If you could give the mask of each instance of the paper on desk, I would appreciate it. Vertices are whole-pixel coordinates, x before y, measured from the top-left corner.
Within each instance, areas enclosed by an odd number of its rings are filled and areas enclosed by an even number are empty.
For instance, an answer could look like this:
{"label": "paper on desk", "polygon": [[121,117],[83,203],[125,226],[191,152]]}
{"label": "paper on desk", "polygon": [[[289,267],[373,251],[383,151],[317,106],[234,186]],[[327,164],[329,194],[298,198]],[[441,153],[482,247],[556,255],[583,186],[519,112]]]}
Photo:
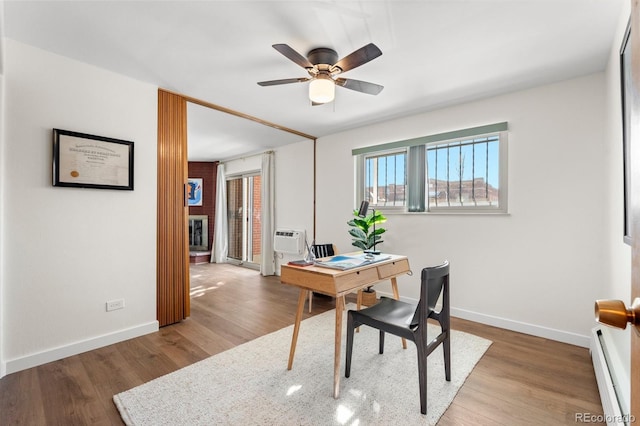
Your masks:
{"label": "paper on desk", "polygon": [[377,255],[364,254],[360,255],[349,256],[341,255],[334,256],[330,259],[314,262],[318,266],[335,269],[344,270],[351,269],[389,259],[392,256],[386,255]]}

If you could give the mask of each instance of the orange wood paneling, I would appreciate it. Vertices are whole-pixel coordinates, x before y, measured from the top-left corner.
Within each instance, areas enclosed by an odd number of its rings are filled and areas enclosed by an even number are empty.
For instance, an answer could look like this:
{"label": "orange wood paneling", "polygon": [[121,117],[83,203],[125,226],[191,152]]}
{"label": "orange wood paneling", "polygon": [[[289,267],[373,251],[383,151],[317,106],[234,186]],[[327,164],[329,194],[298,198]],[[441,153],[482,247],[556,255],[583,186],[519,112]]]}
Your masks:
{"label": "orange wood paneling", "polygon": [[187,119],[186,100],[181,96],[159,89],[158,94],[158,180],[157,243],[157,317],[160,327],[178,322],[190,315],[189,280],[188,227],[187,219],[188,211],[185,200],[185,185],[187,181]]}

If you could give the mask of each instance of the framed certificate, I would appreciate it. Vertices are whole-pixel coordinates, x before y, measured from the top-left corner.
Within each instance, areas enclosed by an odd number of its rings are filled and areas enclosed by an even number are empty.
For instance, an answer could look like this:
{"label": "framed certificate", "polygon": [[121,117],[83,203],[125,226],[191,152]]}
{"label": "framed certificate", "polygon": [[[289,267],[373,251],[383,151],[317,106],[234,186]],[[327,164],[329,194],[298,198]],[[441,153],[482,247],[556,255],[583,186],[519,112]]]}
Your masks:
{"label": "framed certificate", "polygon": [[53,129],[53,186],[88,188],[128,190],[133,190],[134,152],[134,142],[57,129]]}

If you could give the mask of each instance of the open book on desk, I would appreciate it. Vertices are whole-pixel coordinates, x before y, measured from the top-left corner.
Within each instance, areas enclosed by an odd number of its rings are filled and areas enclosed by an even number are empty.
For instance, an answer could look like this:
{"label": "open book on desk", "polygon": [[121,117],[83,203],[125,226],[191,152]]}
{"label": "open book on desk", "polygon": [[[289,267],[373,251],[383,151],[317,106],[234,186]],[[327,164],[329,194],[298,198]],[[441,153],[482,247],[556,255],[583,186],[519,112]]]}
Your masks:
{"label": "open book on desk", "polygon": [[341,270],[346,270],[351,269],[386,260],[392,257],[388,255],[382,255],[361,254],[357,255],[337,255],[325,260],[320,260],[315,262],[315,265],[318,266]]}

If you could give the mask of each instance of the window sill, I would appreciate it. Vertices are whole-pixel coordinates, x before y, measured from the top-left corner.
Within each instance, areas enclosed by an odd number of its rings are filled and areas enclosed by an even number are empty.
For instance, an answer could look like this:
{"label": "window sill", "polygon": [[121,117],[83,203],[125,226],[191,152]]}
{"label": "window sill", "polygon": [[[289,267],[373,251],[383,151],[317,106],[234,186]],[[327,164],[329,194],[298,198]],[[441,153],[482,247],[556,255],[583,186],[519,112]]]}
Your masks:
{"label": "window sill", "polygon": [[468,210],[464,211],[460,210],[442,210],[434,211],[416,212],[412,212],[392,210],[389,211],[379,210],[388,216],[391,215],[442,215],[446,216],[455,215],[470,216],[468,215],[477,216],[508,216],[512,215],[508,212],[500,211],[476,210],[474,211]]}

